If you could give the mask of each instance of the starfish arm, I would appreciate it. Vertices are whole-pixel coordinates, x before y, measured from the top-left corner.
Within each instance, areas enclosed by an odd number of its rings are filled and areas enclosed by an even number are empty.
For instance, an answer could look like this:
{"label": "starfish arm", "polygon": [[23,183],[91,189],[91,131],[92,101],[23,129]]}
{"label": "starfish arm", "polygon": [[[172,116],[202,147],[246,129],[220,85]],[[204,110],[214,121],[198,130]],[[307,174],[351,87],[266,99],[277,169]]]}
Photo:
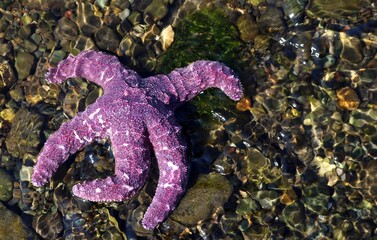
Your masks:
{"label": "starfish arm", "polygon": [[185,67],[176,69],[167,75],[158,75],[143,79],[143,86],[154,96],[164,103],[173,107],[177,107],[180,103],[185,102],[190,100],[203,90],[214,87],[220,89],[233,100],[239,100],[242,96],[242,87],[239,79],[235,75],[233,71],[222,63],[213,61],[197,61]]}
{"label": "starfish arm", "polygon": [[93,104],[85,111],[79,114],[69,122],[63,123],[57,131],[50,135],[39,155],[34,170],[32,177],[32,182],[34,186],[42,186],[48,181],[62,163],[66,161],[70,154],[74,153],[81,149],[96,139],[103,137],[106,127],[102,124],[98,122],[99,118],[95,115],[101,115],[101,109],[96,108],[96,104]]}
{"label": "starfish arm", "polygon": [[137,75],[131,70],[126,69],[119,61],[116,57],[108,54],[91,50],[81,52],[81,53],[76,56],[70,56],[64,60],[60,62],[56,68],[50,68],[50,69],[46,76],[47,81],[54,83],[60,83],[64,82],[68,78],[77,77],[81,77],[86,79],[99,85],[106,90],[113,82],[125,79],[129,76]]}
{"label": "starfish arm", "polygon": [[134,195],[145,183],[150,165],[150,149],[149,149],[145,131],[140,127],[134,127],[135,128],[131,129],[123,128],[123,131],[117,131],[110,135],[113,153],[115,158],[115,175],[104,179],[98,179],[77,184],[72,189],[74,195],[92,201],[100,202],[107,201],[121,201]]}
{"label": "starfish arm", "polygon": [[183,193],[186,185],[188,171],[186,155],[186,147],[180,133],[181,129],[177,123],[172,112],[166,114],[153,113],[154,118],[147,118],[147,125],[150,142],[152,143],[159,169],[159,179],[155,195],[151,203],[144,216],[142,223],[146,229],[152,229],[166,218],[168,214],[172,211]]}

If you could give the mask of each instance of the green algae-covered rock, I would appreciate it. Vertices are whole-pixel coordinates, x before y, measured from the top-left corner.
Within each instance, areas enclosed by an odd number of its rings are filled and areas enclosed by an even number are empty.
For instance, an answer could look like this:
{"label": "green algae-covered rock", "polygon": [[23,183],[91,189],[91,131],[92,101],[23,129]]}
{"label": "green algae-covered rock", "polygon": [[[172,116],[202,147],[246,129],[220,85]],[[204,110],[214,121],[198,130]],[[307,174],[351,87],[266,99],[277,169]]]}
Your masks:
{"label": "green algae-covered rock", "polygon": [[175,39],[172,45],[158,60],[157,72],[167,73],[178,67],[183,67],[197,60],[210,60],[219,61],[224,63],[233,69],[238,70],[241,66],[242,56],[241,51],[243,47],[243,43],[239,39],[237,29],[228,20],[222,11],[218,9],[217,10],[203,9],[203,10],[195,12],[183,19],[175,31]]}

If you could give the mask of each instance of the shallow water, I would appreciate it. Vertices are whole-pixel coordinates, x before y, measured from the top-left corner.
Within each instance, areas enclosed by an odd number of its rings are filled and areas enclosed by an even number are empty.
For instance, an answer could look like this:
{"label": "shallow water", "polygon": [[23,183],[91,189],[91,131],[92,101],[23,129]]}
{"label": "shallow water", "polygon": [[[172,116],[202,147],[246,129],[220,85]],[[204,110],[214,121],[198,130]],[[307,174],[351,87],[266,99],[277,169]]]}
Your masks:
{"label": "shallow water", "polygon": [[[91,1],[55,0],[5,0],[0,2],[0,198],[0,239],[285,239],[377,239],[377,81],[377,19],[376,2],[372,0],[309,1],[305,0],[215,0],[142,0],[138,1],[102,0]],[[113,173],[114,163],[110,142],[105,140],[92,144],[69,158],[45,187],[35,188],[30,181],[36,159],[48,136],[104,94],[101,88],[82,79],[72,79],[61,85],[47,84],[44,76],[49,66],[55,66],[70,54],[76,54],[87,49],[96,49],[116,55],[123,63],[144,76],[165,73],[199,59],[222,61],[239,75],[244,87],[244,98],[235,104],[218,90],[208,90],[177,110],[176,114],[189,147],[188,154],[191,167],[188,189],[174,212],[153,231],[143,229],[140,222],[153,196],[158,178],[158,171],[154,157],[147,184],[136,197],[120,203],[92,203],[72,196],[71,187],[79,181],[107,176]]]}

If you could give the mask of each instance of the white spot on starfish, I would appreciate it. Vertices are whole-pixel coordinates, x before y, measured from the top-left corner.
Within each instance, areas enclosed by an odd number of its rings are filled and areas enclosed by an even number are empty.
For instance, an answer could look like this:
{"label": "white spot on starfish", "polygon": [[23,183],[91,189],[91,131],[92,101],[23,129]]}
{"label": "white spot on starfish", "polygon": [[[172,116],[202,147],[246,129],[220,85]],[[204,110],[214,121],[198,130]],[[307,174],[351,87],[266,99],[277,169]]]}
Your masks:
{"label": "white spot on starfish", "polygon": [[89,115],[89,119],[93,119],[96,114],[100,111],[100,108],[97,108],[94,112]]}
{"label": "white spot on starfish", "polygon": [[99,115],[97,118],[100,124],[103,124],[104,122],[103,118],[102,120],[102,115]]}
{"label": "white spot on starfish", "polygon": [[84,136],[83,139],[87,142],[91,142],[92,140],[92,138],[89,138]]}
{"label": "white spot on starfish", "polygon": [[100,80],[102,83],[103,79],[104,75],[105,75],[105,71],[102,71],[100,76]]}
{"label": "white spot on starfish", "polygon": [[75,129],[73,132],[75,136],[76,139],[80,141],[80,143],[84,143],[84,142],[77,133]]}
{"label": "white spot on starfish", "polygon": [[138,173],[136,174],[140,174],[139,175],[143,173],[143,170],[139,168],[137,168],[134,170]]}
{"label": "white spot on starfish", "polygon": [[174,186],[175,185],[168,183],[166,183],[162,185],[162,188],[170,188]]}
{"label": "white spot on starfish", "polygon": [[97,193],[101,193],[103,191],[99,188],[96,188],[95,191]]}
{"label": "white spot on starfish", "polygon": [[172,168],[173,172],[174,171],[178,170],[179,167],[172,162],[170,161],[168,162],[167,163],[168,167]]}
{"label": "white spot on starfish", "polygon": [[113,76],[112,76],[108,78],[103,82],[106,83],[110,81],[115,77]]}
{"label": "white spot on starfish", "polygon": [[133,187],[128,185],[124,185],[125,188],[129,191],[133,190],[134,188]]}

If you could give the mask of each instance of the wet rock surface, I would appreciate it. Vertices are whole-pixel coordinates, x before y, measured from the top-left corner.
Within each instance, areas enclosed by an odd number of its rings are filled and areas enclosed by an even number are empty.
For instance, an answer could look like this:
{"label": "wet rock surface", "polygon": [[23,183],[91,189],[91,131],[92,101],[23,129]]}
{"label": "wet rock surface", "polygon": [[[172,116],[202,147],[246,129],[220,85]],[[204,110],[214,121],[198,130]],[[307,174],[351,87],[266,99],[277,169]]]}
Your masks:
{"label": "wet rock surface", "polygon": [[20,109],[16,114],[12,122],[12,127],[10,132],[9,132],[5,142],[9,153],[14,156],[22,158],[25,153],[37,154],[39,145],[41,140],[41,132],[43,123],[43,119],[36,113],[32,113],[25,109]]}
{"label": "wet rock surface", "polygon": [[29,54],[30,53],[20,51],[20,52],[17,53],[15,67],[17,71],[18,75],[18,79],[25,79],[29,74],[33,64],[34,60],[34,59],[33,55]]}
{"label": "wet rock surface", "polygon": [[7,87],[11,87],[15,82],[15,80],[16,80],[12,69],[9,63],[7,62],[5,62],[0,64],[0,87],[4,89]]}
{"label": "wet rock surface", "polygon": [[0,170],[0,200],[3,201],[8,201],[12,198],[13,184],[13,180],[12,178],[5,170],[1,169]]}
{"label": "wet rock surface", "polygon": [[[102,0],[80,1],[70,0],[26,1],[0,1],[0,198],[0,239],[24,239],[36,236],[41,239],[268,239],[376,239],[377,153],[377,71],[376,2],[367,0],[313,1],[280,0],[272,1],[147,0],[139,1]],[[70,54],[77,54],[87,48],[109,52],[144,76],[167,72],[200,59],[221,61],[233,69],[242,80],[245,94],[243,99],[236,104],[214,89],[207,91],[175,111],[187,141],[191,173],[187,191],[171,216],[154,231],[144,230],[140,222],[154,192],[158,171],[154,161],[148,183],[138,195],[122,203],[90,203],[71,196],[71,187],[79,181],[111,175],[115,169],[110,141],[95,142],[71,157],[44,188],[34,188],[29,181],[38,154],[48,136],[103,94],[103,89],[82,79],[72,79],[61,85],[48,84],[43,77],[49,66],[54,66]]]}
{"label": "wet rock surface", "polygon": [[[217,210],[217,208],[223,207],[224,203],[226,203],[228,199],[232,192],[232,186],[226,178],[218,174],[211,174],[209,175],[203,175],[199,176],[194,185],[187,191],[185,195],[176,209],[170,217],[174,221],[176,221],[186,226],[194,226],[199,222],[209,220],[212,216]],[[197,206],[196,208],[192,208],[193,204]]]}
{"label": "wet rock surface", "polygon": [[30,236],[26,227],[23,223],[21,219],[21,217],[7,209],[1,202],[0,205],[0,234],[1,238],[5,240],[20,239],[25,239]]}
{"label": "wet rock surface", "polygon": [[355,17],[359,14],[361,9],[370,6],[371,1],[367,0],[360,1],[346,0],[341,0],[336,2],[329,2],[325,0],[321,0],[317,1],[310,1],[308,12],[310,15],[314,15],[315,17],[330,18],[334,18],[338,20],[344,19],[348,19],[354,17]]}

